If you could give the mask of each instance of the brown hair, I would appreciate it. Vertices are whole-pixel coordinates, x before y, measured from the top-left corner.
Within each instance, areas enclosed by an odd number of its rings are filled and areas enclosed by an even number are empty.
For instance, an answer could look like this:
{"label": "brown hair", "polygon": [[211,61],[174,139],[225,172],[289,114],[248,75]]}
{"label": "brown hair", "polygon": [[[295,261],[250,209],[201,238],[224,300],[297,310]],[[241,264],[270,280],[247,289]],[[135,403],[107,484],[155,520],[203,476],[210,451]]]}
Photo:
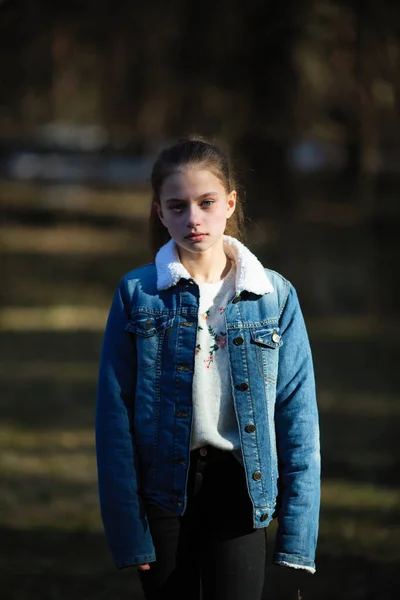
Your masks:
{"label": "brown hair", "polygon": [[[222,183],[227,193],[237,188],[236,179],[229,156],[215,145],[199,137],[192,137],[182,139],[161,151],[154,164],[151,175],[152,201],[149,222],[149,233],[151,250],[154,257],[157,252],[170,238],[169,232],[161,222],[154,207],[154,203],[160,204],[160,194],[163,183],[171,174],[183,168],[195,165],[200,165],[211,171]],[[242,241],[244,240],[244,215],[242,201],[238,194],[235,211],[227,221],[225,233]]]}

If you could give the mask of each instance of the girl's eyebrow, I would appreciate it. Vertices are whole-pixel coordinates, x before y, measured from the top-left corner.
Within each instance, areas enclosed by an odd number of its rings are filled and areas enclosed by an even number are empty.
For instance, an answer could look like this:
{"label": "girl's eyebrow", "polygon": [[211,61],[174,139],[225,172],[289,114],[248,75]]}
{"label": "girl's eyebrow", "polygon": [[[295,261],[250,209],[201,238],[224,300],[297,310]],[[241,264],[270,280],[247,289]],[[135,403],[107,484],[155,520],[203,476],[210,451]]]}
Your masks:
{"label": "girl's eyebrow", "polygon": [[[197,200],[201,200],[207,197],[213,196],[211,197],[215,197],[219,194],[216,192],[208,192],[204,194],[203,194],[197,198]],[[188,202],[188,200],[187,199],[177,198],[168,198],[164,201],[167,203],[172,202]]]}

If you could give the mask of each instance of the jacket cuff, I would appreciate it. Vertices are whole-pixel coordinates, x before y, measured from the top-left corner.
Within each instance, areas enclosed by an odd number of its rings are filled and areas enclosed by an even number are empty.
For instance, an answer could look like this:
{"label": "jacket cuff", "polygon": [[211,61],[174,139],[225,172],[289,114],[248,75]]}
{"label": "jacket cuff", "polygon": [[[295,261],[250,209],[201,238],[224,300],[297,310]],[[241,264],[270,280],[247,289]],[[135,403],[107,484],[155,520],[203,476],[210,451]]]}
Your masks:
{"label": "jacket cuff", "polygon": [[316,570],[314,561],[297,556],[293,556],[285,553],[277,553],[274,555],[273,562],[276,564],[297,569],[305,570],[313,575],[316,571]]}
{"label": "jacket cuff", "polygon": [[115,561],[116,566],[119,570],[127,567],[140,566],[138,565],[154,562],[156,559],[155,554],[148,554],[150,555],[138,556],[140,557],[134,556],[124,559]]}

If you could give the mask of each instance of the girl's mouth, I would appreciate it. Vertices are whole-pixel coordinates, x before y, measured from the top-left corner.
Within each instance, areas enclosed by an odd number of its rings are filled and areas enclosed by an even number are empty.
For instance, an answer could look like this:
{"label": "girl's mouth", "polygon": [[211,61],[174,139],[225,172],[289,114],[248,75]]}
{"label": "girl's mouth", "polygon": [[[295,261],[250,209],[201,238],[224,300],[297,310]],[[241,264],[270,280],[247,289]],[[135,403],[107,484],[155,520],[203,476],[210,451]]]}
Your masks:
{"label": "girl's mouth", "polygon": [[190,241],[201,241],[205,238],[207,234],[201,233],[194,233],[196,234],[191,234],[185,237]]}

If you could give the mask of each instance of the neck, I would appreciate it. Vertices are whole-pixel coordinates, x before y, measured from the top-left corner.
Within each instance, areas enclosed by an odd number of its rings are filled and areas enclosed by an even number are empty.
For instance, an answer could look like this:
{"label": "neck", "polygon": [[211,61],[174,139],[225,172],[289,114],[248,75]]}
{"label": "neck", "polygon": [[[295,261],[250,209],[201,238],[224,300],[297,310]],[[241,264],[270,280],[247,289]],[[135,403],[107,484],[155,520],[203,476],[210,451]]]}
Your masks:
{"label": "neck", "polygon": [[223,249],[223,242],[221,239],[221,243],[215,245],[204,252],[192,253],[180,248],[178,250],[181,262],[193,279],[200,283],[215,283],[224,278],[229,271],[231,264]]}

